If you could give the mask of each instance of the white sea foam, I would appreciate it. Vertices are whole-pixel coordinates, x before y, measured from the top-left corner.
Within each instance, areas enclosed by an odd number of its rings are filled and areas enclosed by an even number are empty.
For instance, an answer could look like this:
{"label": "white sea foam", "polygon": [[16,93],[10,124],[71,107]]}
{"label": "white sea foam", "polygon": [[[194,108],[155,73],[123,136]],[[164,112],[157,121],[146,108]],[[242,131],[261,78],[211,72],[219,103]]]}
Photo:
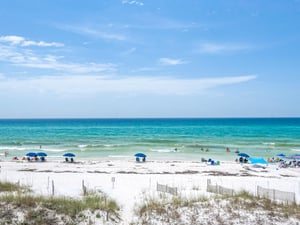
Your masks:
{"label": "white sea foam", "polygon": [[64,149],[48,148],[43,148],[41,149],[37,147],[27,146],[29,147],[25,147],[9,146],[2,146],[1,145],[0,150],[13,151],[38,151],[55,152],[61,152],[65,151]]}
{"label": "white sea foam", "polygon": [[300,149],[290,149],[293,151],[300,152]]}
{"label": "white sea foam", "polygon": [[78,147],[81,148],[86,148],[88,145],[83,144],[79,144]]}
{"label": "white sea foam", "polygon": [[277,144],[273,142],[265,142],[261,144],[266,145],[268,145],[273,146]]}
{"label": "white sea foam", "polygon": [[0,150],[11,150],[22,151],[32,149],[32,147],[28,147],[28,148],[23,147],[9,146],[2,146],[1,145]]}
{"label": "white sea foam", "polygon": [[45,148],[41,150],[44,150],[42,151],[53,152],[62,152],[66,150],[62,149],[53,149],[49,148]]}
{"label": "white sea foam", "polygon": [[178,150],[170,149],[150,149],[150,151],[155,152],[163,153],[178,152]]}
{"label": "white sea foam", "polygon": [[131,144],[129,143],[122,143],[118,144],[104,144],[100,146],[109,147],[120,147],[127,146],[131,146]]}
{"label": "white sea foam", "polygon": [[123,155],[108,155],[108,157],[113,158],[128,158],[133,156]]}
{"label": "white sea foam", "polygon": [[93,147],[91,148],[100,147],[110,147],[119,146],[116,144],[80,144],[76,146],[80,148],[84,148]]}

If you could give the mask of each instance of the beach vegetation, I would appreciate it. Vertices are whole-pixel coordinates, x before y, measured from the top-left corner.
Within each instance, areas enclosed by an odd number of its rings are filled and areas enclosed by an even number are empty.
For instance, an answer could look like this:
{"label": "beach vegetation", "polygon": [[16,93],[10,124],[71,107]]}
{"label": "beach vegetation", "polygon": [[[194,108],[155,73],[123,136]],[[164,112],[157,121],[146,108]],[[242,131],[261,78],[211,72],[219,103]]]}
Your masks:
{"label": "beach vegetation", "polygon": [[[120,220],[119,212],[120,208],[116,202],[102,193],[87,194],[81,198],[76,199],[74,198],[60,197],[38,196],[28,193],[17,192],[23,188],[21,187],[7,184],[0,190],[13,190],[16,192],[7,192],[1,195],[0,196],[0,224],[53,224],[68,224],[66,225],[77,224],[82,222],[85,224],[96,224],[92,221],[102,220],[100,221],[114,221],[110,224],[117,224]],[[22,214],[20,219],[20,213]]]}
{"label": "beach vegetation", "polygon": [[157,201],[155,198],[151,197],[148,197],[144,199],[144,203],[137,211],[139,216],[141,217],[148,212],[154,212],[155,214],[162,215],[166,213],[166,211],[165,204],[167,203],[165,198],[161,198],[161,201]]}
{"label": "beach vegetation", "polygon": [[154,224],[234,224],[288,224],[292,221],[293,224],[300,224],[300,205],[290,205],[283,203],[274,202],[268,199],[257,197],[247,192],[243,191],[232,196],[214,195],[210,197],[203,196],[193,197],[171,196],[162,198],[154,197],[146,197],[147,200],[141,205],[136,205],[135,212],[138,218],[136,221],[132,222],[132,224],[136,225],[145,224],[147,225]]}
{"label": "beach vegetation", "polygon": [[26,186],[20,186],[18,183],[14,184],[16,183],[5,182],[1,181],[0,184],[0,192],[30,192],[30,188]]}

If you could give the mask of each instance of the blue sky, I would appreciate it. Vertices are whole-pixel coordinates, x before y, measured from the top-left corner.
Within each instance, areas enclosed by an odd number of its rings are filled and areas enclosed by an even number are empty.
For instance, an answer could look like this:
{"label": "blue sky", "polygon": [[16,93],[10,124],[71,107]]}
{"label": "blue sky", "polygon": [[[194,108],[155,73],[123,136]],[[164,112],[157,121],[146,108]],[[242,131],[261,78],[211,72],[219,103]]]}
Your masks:
{"label": "blue sky", "polygon": [[300,0],[243,0],[214,0],[210,1],[198,0],[92,0],[82,1],[60,0],[5,0],[1,2],[0,15],[0,118],[33,118],[130,117],[300,117],[300,111]]}

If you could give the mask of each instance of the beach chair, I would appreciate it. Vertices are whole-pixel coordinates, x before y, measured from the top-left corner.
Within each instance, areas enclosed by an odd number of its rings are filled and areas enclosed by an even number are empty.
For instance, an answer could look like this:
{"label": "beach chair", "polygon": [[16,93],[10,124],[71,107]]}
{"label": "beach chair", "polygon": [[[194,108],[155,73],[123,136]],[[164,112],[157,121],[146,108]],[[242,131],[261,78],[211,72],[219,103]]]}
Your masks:
{"label": "beach chair", "polygon": [[69,160],[66,156],[65,161],[68,162],[69,162]]}
{"label": "beach chair", "polygon": [[72,164],[74,161],[74,159],[72,158],[70,160]]}
{"label": "beach chair", "polygon": [[136,162],[140,162],[140,161],[139,157],[136,157]]}

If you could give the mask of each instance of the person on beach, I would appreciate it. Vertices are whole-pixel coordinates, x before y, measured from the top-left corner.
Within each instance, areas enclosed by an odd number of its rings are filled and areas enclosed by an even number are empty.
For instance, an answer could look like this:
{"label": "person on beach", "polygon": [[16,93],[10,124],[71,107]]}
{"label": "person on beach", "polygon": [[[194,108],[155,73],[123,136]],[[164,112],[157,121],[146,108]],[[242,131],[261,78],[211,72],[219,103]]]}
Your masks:
{"label": "person on beach", "polygon": [[227,146],[226,151],[228,153],[232,152],[231,151]]}

